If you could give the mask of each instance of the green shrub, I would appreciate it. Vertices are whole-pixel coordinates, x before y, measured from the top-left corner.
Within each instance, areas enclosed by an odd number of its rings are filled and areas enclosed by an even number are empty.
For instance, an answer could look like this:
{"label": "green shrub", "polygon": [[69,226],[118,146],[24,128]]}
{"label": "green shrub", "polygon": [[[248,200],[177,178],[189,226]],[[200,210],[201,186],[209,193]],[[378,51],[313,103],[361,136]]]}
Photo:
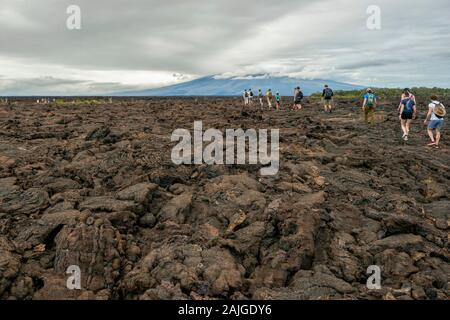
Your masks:
{"label": "green shrub", "polygon": [[[415,87],[411,88],[411,92],[416,96],[422,98],[427,98],[432,95],[437,95],[441,99],[450,98],[450,89],[438,88],[433,88]],[[373,88],[374,92],[376,93],[379,98],[399,98],[403,92],[403,88]],[[362,99],[365,93],[365,90],[353,90],[351,91],[335,91],[335,99]],[[321,98],[322,94],[321,91],[310,96],[313,98]]]}

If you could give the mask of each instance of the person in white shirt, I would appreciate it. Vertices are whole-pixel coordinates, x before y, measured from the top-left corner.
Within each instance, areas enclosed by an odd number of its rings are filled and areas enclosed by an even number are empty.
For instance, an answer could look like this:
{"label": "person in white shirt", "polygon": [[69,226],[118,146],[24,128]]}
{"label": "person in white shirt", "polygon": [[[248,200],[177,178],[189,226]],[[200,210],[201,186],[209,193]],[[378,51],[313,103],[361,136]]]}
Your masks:
{"label": "person in white shirt", "polygon": [[[426,118],[423,124],[428,124],[428,128],[427,132],[431,140],[428,146],[432,146],[439,149],[439,144],[441,137],[441,129],[444,123],[444,118],[446,114],[445,108],[443,104],[437,100],[437,96],[434,95],[430,97],[431,101],[429,105],[429,110]],[[434,130],[437,133],[434,137]]]}
{"label": "person in white shirt", "polygon": [[244,104],[246,107],[249,103],[249,92],[248,94],[247,90],[245,90],[243,96],[244,100]]}

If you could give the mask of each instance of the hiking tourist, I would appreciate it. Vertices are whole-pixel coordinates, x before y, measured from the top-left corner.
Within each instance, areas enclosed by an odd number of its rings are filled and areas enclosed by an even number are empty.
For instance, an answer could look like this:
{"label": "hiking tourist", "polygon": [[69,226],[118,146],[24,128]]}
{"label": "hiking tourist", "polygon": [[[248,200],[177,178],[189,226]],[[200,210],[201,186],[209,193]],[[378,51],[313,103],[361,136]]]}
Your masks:
{"label": "hiking tourist", "polygon": [[252,105],[253,101],[254,93],[253,95],[252,89],[249,89],[249,94],[248,92],[249,98],[249,104]]}
{"label": "hiking tourist", "polygon": [[258,92],[259,104],[260,102],[260,104],[262,110],[264,106],[263,99],[263,93],[261,89],[259,89]]}
{"label": "hiking tourist", "polygon": [[416,118],[416,104],[412,97],[412,96],[408,91],[404,93],[404,98],[401,103],[400,108],[400,116],[399,116],[403,133],[403,139],[408,142],[410,127],[410,123],[411,125],[412,120]]}
{"label": "hiking tourist", "polygon": [[[427,127],[428,134],[431,140],[428,146],[432,146],[439,149],[439,144],[441,137],[441,130],[443,126],[444,122],[444,117],[446,116],[446,112],[445,108],[443,104],[437,100],[437,96],[434,95],[430,97],[431,101],[429,105],[429,110],[425,120],[423,124],[428,124],[428,129]],[[437,133],[434,137],[434,130]]]}
{"label": "hiking tourist", "polygon": [[268,104],[268,108],[271,109],[272,107],[272,103],[273,95],[271,89],[268,89],[266,95],[267,100]]}
{"label": "hiking tourist", "polygon": [[324,104],[324,108],[325,112],[327,112],[331,113],[332,111],[332,101],[334,94],[333,90],[327,85],[325,85],[324,88],[322,96],[323,98]]}
{"label": "hiking tourist", "polygon": [[304,96],[300,88],[301,87],[296,87],[294,91],[294,105],[293,109],[296,110],[301,110],[302,106],[301,103]]}
{"label": "hiking tourist", "polygon": [[367,88],[365,96],[364,94],[364,100],[362,108],[364,112],[364,119],[366,123],[372,122],[374,121],[376,105],[377,103],[377,98],[375,94],[371,88]]}
{"label": "hiking tourist", "polygon": [[249,103],[249,95],[247,91],[248,90],[245,90],[243,96],[244,100],[244,104],[246,107]]}
{"label": "hiking tourist", "polygon": [[417,104],[416,97],[414,96],[409,88],[405,88],[402,93],[400,103],[398,109],[398,110],[400,114],[400,109],[402,105],[402,101],[407,97],[407,93],[409,98],[410,97],[414,102],[416,106]]}
{"label": "hiking tourist", "polygon": [[281,106],[281,97],[278,91],[276,94],[276,109],[279,110],[280,110]]}

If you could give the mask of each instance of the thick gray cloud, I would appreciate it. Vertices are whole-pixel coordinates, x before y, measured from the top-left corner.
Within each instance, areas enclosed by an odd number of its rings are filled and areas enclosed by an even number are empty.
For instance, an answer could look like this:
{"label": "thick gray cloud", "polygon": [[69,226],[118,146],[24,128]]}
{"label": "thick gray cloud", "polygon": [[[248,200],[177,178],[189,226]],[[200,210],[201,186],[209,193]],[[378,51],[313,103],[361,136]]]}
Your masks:
{"label": "thick gray cloud", "polygon": [[[113,90],[150,88],[187,80],[203,75],[220,74],[235,76],[257,73],[299,76],[309,78],[323,78],[377,86],[450,86],[449,41],[450,2],[446,0],[425,1],[389,0],[322,0],[318,1],[296,0],[253,0],[245,1],[172,0],[168,1],[124,0],[2,0],[0,11],[0,71],[4,76],[0,81],[0,94],[46,94],[50,93],[71,94],[105,92]],[[70,30],[66,29],[67,7],[74,4],[81,8],[82,30]],[[378,5],[381,9],[381,30],[369,30],[366,26],[367,15],[366,10],[369,5]]]}
{"label": "thick gray cloud", "polygon": [[90,81],[65,79],[50,77],[29,78],[17,79],[11,79],[0,76],[0,88],[7,95],[24,95],[28,96],[39,95],[58,95],[62,94],[77,95],[94,95],[100,93],[108,93],[129,91],[134,89],[135,87],[112,82],[96,82]]}

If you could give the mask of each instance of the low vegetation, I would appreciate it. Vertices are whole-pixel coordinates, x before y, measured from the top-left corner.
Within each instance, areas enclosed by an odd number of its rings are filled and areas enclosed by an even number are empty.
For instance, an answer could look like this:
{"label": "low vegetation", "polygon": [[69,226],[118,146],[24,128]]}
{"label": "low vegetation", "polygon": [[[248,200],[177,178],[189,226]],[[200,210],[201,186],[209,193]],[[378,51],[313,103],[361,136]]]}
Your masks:
{"label": "low vegetation", "polygon": [[[434,88],[415,87],[411,88],[411,92],[415,95],[420,98],[427,98],[434,94],[442,99],[450,97],[450,89]],[[396,98],[401,96],[403,88],[373,88],[374,90],[380,98],[385,99]],[[351,91],[335,91],[335,97],[338,99],[362,99],[362,98],[366,90],[353,90]],[[322,94],[318,92],[310,96],[316,98],[321,98]]]}

